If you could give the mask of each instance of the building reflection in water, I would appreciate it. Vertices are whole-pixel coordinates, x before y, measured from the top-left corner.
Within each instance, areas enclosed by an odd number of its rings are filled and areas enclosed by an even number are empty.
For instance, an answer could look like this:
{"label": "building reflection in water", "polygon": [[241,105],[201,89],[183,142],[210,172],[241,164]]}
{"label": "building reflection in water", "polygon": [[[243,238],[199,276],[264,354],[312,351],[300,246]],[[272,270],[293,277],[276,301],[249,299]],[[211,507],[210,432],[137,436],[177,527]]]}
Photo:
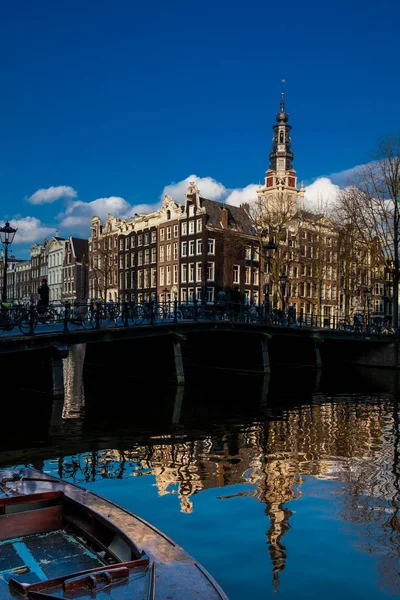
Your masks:
{"label": "building reflection in water", "polygon": [[[399,440],[397,403],[365,397],[353,401],[347,397],[336,397],[334,401],[323,396],[315,396],[314,402],[284,410],[277,416],[245,425],[235,424],[215,435],[208,435],[190,441],[185,434],[178,438],[167,434],[160,439],[153,437],[145,444],[122,450],[112,449],[98,451],[65,458],[59,476],[70,477],[76,481],[135,476],[154,475],[159,495],[177,494],[182,512],[189,513],[194,510],[196,494],[207,488],[221,488],[228,485],[248,482],[252,486],[254,498],[264,504],[270,522],[266,534],[271,559],[273,586],[278,587],[280,574],[285,568],[287,558],[284,537],[290,526],[291,511],[287,504],[302,497],[302,485],[306,476],[341,483],[339,490],[332,498],[328,489],[324,492],[332,501],[340,519],[345,522],[363,524],[364,528],[357,528],[360,546],[364,551],[376,553],[380,562],[379,568],[386,587],[399,591],[396,573],[400,551],[399,494],[399,467],[398,460]],[[221,494],[220,498],[229,501],[231,497]]]}
{"label": "building reflection in water", "polygon": [[64,391],[64,397],[62,415],[62,419],[77,419],[81,417],[84,409],[85,400],[83,380],[83,371],[86,348],[86,344],[76,344],[69,348],[68,358],[63,359]]}

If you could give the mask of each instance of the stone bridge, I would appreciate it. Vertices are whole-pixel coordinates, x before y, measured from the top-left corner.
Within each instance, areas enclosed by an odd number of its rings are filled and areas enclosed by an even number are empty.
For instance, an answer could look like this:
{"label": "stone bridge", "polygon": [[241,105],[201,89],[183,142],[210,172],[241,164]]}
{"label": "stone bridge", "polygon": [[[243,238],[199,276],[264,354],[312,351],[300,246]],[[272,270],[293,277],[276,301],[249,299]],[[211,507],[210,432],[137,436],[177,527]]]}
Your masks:
{"label": "stone bridge", "polygon": [[99,381],[103,376],[118,377],[126,373],[149,377],[149,381],[156,380],[183,384],[187,372],[229,371],[262,374],[268,373],[274,365],[316,368],[328,366],[352,365],[399,369],[399,337],[393,335],[365,334],[320,328],[296,327],[208,320],[172,322],[126,327],[111,327],[103,329],[63,331],[23,336],[11,336],[0,339],[0,349],[4,372],[18,372],[18,379],[26,379],[30,385],[37,388],[41,383],[50,384],[55,394],[63,389],[63,378],[62,359],[67,356],[70,348],[78,344],[86,344],[85,368],[98,371]]}

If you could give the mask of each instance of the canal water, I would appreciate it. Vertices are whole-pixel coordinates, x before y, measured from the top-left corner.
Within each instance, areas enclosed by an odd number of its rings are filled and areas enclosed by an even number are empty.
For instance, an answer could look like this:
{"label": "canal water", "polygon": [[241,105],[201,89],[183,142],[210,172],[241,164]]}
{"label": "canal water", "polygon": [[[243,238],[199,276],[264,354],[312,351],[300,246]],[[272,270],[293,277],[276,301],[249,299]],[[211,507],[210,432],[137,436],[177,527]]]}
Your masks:
{"label": "canal water", "polygon": [[222,372],[191,373],[183,390],[126,374],[89,371],[82,377],[83,346],[65,362],[65,398],[56,401],[44,390],[15,390],[16,381],[2,395],[2,434],[0,444],[0,466],[31,465],[95,491],[143,517],[178,542],[210,571],[232,600],[280,598],[377,600],[400,594],[400,555],[399,375],[391,371],[357,370],[318,373],[311,370],[275,370],[265,379]]}

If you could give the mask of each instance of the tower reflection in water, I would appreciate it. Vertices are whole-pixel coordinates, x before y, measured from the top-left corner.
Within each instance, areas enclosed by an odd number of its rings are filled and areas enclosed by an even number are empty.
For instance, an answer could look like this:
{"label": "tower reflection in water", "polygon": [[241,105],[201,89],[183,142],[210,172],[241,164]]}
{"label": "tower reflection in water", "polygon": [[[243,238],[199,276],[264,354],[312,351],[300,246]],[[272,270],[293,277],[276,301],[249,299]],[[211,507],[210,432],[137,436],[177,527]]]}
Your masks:
{"label": "tower reflection in water", "polygon": [[[59,456],[55,470],[60,476],[82,483],[105,479],[118,479],[151,475],[160,496],[174,495],[178,499],[180,512],[189,514],[196,510],[196,496],[206,489],[219,488],[219,499],[229,501],[236,496],[247,495],[264,504],[269,523],[266,529],[266,538],[271,561],[273,586],[277,587],[290,555],[285,548],[285,535],[290,528],[295,502],[302,500],[307,479],[319,482],[318,493],[331,501],[338,520],[350,526],[356,524],[357,545],[361,551],[376,554],[381,585],[393,593],[400,593],[398,580],[400,545],[399,496],[399,413],[397,401],[388,393],[373,396],[341,394],[335,391],[316,389],[314,376],[310,376],[298,396],[286,387],[280,398],[272,376],[269,388],[265,380],[252,387],[246,397],[246,386],[230,385],[221,377],[218,389],[206,391],[197,383],[177,392],[179,411],[173,399],[169,408],[170,422],[168,426],[156,427],[147,435],[140,431],[140,423],[132,418],[130,431],[127,421],[133,417],[124,403],[124,434],[117,440],[104,438],[104,429],[99,436],[108,447]],[[67,373],[63,420],[74,416],[80,419],[84,400],[81,375],[69,382]],[[243,483],[243,489],[232,495],[224,495],[223,487]],[[114,388],[113,402],[120,396],[125,398],[125,391]],[[81,360],[78,354],[70,360],[72,365]],[[107,422],[104,428],[114,429],[116,424]],[[336,482],[333,494],[330,482]]]}

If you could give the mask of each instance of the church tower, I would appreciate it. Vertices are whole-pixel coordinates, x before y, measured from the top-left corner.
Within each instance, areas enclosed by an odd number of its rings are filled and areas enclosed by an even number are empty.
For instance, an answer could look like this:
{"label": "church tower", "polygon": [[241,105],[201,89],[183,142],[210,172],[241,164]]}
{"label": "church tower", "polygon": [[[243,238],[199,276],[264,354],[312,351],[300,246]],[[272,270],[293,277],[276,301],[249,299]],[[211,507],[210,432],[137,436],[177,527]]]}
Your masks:
{"label": "church tower", "polygon": [[293,160],[294,156],[292,151],[290,134],[291,126],[288,124],[289,116],[285,109],[285,103],[284,92],[282,91],[280,106],[280,111],[276,116],[277,123],[273,127],[274,132],[272,144],[272,149],[269,155],[270,165],[266,172],[264,187],[260,185],[257,192],[258,198],[258,205],[260,210],[266,209],[269,212],[278,212],[282,211],[295,214],[298,209],[297,202],[298,195],[300,198],[300,208],[303,208],[304,189],[297,189],[297,181],[296,172],[293,168]]}

